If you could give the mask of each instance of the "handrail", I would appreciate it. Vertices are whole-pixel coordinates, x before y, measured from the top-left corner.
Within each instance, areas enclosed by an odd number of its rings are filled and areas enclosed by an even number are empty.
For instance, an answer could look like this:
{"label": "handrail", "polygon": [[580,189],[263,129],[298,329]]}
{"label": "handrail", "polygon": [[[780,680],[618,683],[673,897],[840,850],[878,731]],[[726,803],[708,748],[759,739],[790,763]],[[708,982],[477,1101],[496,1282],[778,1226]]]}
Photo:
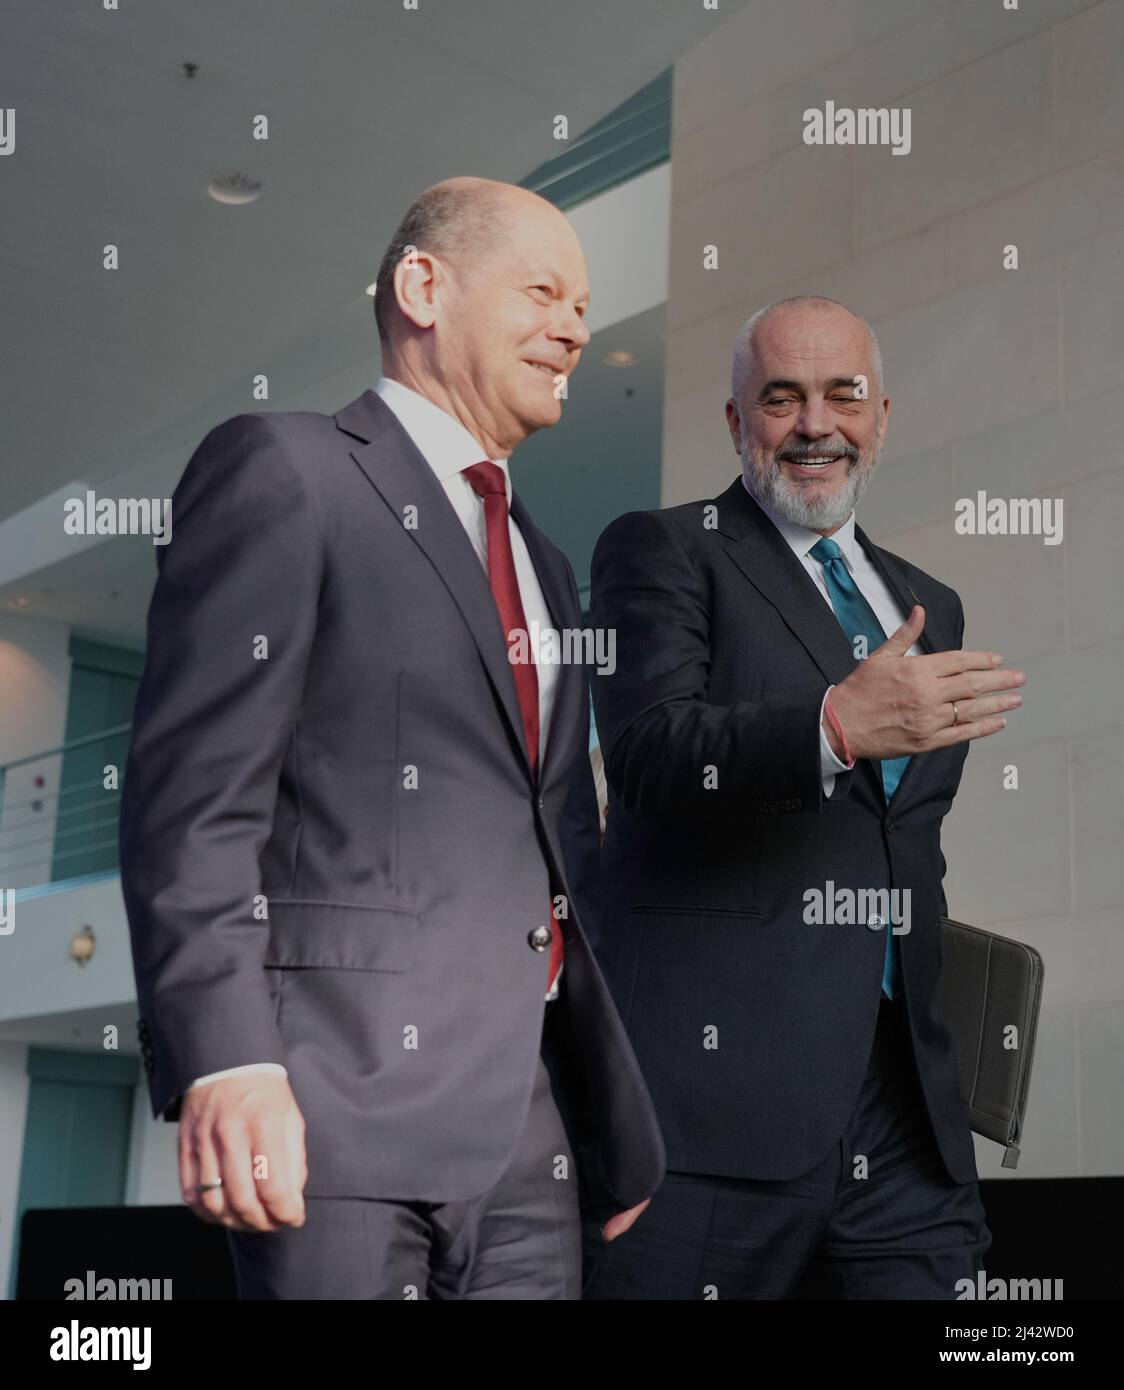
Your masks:
{"label": "handrail", "polygon": [[[100,762],[100,757],[80,760],[81,768],[74,768],[69,756],[77,750],[92,749],[123,761],[121,744],[127,744],[133,725],[128,721],[16,759],[0,767],[0,883],[9,881],[24,878],[34,874],[45,880],[38,887],[85,877],[84,870],[97,874],[116,868],[121,786],[106,788],[102,776],[84,777],[63,787],[61,781],[75,771],[86,772],[86,761]],[[53,774],[39,781],[60,781],[58,786],[36,790],[26,784],[32,779],[28,769],[39,767],[56,758],[63,771],[57,780]],[[16,790],[18,782],[19,799],[6,798],[5,793]],[[25,770],[18,779],[10,776],[16,768]],[[90,796],[97,787],[103,794]]]}
{"label": "handrail", "polygon": [[0,766],[0,779],[10,769],[31,763],[93,743],[102,741],[127,731],[132,727],[131,721],[63,743],[57,747],[25,756]]}

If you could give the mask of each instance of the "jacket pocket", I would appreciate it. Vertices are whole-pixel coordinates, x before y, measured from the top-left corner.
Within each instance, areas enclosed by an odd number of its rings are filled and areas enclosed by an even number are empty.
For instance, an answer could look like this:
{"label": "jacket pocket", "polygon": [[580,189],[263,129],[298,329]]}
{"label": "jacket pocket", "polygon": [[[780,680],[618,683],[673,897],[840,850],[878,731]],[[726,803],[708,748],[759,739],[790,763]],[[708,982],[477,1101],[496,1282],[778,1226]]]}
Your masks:
{"label": "jacket pocket", "polygon": [[695,905],[648,903],[629,904],[628,911],[638,913],[653,913],[663,915],[677,915],[763,919],[765,914],[762,909],[753,907],[707,906]]}
{"label": "jacket pocket", "polygon": [[268,968],[325,968],[402,973],[409,971],[416,962],[419,942],[420,920],[416,911],[396,906],[343,903],[321,900],[269,899],[270,941],[263,964]]}

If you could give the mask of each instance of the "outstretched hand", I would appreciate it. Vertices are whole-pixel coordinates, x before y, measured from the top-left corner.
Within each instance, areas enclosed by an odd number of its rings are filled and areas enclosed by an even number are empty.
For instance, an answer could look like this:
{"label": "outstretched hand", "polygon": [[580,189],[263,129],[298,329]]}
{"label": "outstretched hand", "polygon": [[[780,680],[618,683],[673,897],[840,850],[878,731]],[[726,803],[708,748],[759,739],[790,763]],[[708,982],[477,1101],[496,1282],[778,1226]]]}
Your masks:
{"label": "outstretched hand", "polygon": [[[988,651],[951,651],[909,657],[905,655],[924,629],[925,611],[917,604],[900,627],[832,691],[831,701],[853,756],[880,759],[909,756],[992,735],[1007,725],[1002,712],[1021,706],[1023,697],[1016,691],[1027,681],[1024,672],[1003,667],[1001,654]],[[836,752],[843,757],[842,741],[825,719],[824,729]]]}

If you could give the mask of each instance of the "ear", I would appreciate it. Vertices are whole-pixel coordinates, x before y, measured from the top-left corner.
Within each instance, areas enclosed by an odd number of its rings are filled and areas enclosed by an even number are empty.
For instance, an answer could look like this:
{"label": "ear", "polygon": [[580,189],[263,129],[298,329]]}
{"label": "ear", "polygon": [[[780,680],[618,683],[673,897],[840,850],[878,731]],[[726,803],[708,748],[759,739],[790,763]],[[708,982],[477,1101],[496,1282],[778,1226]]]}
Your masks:
{"label": "ear", "polygon": [[735,452],[741,458],[741,440],[742,424],[740,414],[736,400],[732,397],[727,400],[725,407],[725,416]]}
{"label": "ear", "polygon": [[879,421],[877,436],[877,446],[880,452],[883,447],[888,430],[888,424],[891,406],[891,400],[889,396],[885,396],[882,401],[881,417]]}
{"label": "ear", "polygon": [[431,328],[436,320],[437,301],[443,277],[441,264],[428,252],[413,250],[401,257],[395,269],[393,285],[398,308],[407,320],[418,328]]}

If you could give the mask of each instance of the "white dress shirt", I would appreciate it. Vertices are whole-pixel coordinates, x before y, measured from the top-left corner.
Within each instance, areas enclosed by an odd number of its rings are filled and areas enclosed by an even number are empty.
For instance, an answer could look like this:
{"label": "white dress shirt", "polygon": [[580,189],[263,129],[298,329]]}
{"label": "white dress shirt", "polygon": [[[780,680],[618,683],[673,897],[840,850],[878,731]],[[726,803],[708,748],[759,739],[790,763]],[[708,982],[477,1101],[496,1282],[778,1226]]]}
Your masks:
{"label": "white dress shirt", "polygon": [[[374,390],[392,411],[439,480],[481,563],[487,573],[487,535],[483,501],[461,471],[485,459],[481,446],[464,426],[442,408],[393,379],[381,377]],[[543,633],[552,627],[551,617],[523,536],[509,511],[509,531],[518,586],[529,633]],[[537,664],[540,725],[539,764],[544,755],[557,684],[557,669],[553,663]],[[259,1071],[288,1076],[285,1067],[278,1063],[250,1063],[197,1078],[188,1089],[234,1075]],[[504,473],[509,509],[512,490],[507,458],[491,459]],[[545,999],[557,999],[561,969]],[[533,658],[537,655],[533,640],[527,644]]]}
{"label": "white dress shirt", "polygon": [[[888,637],[905,621],[908,614],[901,611],[899,604],[857,540],[855,534],[856,517],[852,512],[843,526],[830,537],[840,548],[841,556],[852,578],[876,615]],[[825,602],[834,610],[824,576],[824,566],[809,553],[822,538],[820,534],[778,515],[754,496],[754,500],[772,521],[814,581]],[[836,756],[823,729],[823,708],[821,704],[820,740],[822,784],[825,797],[831,796],[837,774],[848,770],[847,764]],[[906,654],[911,656],[920,654],[921,648],[915,642]],[[823,702],[834,687],[829,686]]]}

